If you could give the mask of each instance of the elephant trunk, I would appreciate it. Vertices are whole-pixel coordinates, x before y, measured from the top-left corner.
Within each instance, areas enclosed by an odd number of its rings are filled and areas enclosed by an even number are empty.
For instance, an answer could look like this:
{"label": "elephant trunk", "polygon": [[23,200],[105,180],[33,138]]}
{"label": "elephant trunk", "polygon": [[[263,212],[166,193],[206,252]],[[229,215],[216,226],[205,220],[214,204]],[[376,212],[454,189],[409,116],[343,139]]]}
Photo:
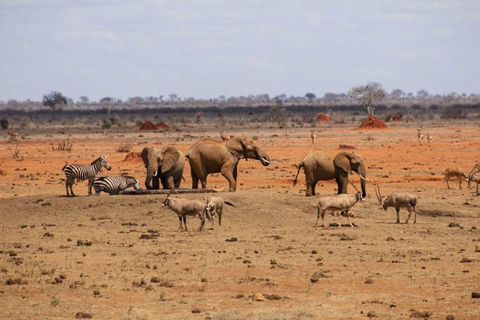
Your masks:
{"label": "elephant trunk", "polygon": [[[366,181],[364,179],[360,179],[360,181],[362,192],[362,198],[366,198],[367,195],[366,190]],[[359,173],[362,177],[366,178],[366,172],[365,168],[359,168],[358,174]]]}
{"label": "elephant trunk", "polygon": [[152,177],[154,176],[156,169],[153,165],[149,165],[147,169],[147,175],[145,181],[145,185],[147,189],[153,189],[153,187],[151,183],[152,181]]}

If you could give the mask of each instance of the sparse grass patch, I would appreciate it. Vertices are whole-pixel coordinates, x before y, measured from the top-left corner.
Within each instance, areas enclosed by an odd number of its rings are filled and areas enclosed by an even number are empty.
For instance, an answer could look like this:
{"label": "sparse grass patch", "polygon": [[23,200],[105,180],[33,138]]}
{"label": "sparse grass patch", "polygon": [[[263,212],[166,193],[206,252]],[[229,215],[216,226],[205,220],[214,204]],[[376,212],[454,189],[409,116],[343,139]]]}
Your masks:
{"label": "sparse grass patch", "polygon": [[128,142],[126,142],[121,144],[116,148],[116,152],[126,153],[130,152],[132,148],[132,144]]}

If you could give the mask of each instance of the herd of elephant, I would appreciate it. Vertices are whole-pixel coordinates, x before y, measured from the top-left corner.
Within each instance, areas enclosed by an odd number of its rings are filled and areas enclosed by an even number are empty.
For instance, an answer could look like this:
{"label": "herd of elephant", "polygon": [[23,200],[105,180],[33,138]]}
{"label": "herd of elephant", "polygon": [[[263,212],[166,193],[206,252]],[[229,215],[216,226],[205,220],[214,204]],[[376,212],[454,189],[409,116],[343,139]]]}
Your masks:
{"label": "herd of elephant", "polygon": [[[164,189],[179,188],[183,177],[185,159],[188,159],[191,168],[192,188],[197,189],[199,180],[202,188],[207,188],[207,175],[214,173],[219,173],[229,181],[229,192],[235,192],[236,188],[238,165],[240,159],[252,159],[260,161],[264,166],[268,166],[271,161],[269,155],[261,149],[251,140],[240,138],[235,138],[227,141],[218,141],[207,139],[199,140],[189,149],[185,155],[175,147],[171,146],[160,149],[156,149],[149,147],[143,149],[141,154],[146,170],[145,185],[147,189],[159,189],[161,184]],[[312,196],[316,194],[315,187],[319,180],[336,180],[339,194],[347,193],[348,176],[352,171],[358,173],[361,178],[362,198],[366,197],[365,181],[366,177],[366,168],[362,157],[352,152],[340,152],[333,159],[322,151],[312,150],[300,163],[294,185],[296,183],[300,169],[303,168],[306,176],[306,196]]]}

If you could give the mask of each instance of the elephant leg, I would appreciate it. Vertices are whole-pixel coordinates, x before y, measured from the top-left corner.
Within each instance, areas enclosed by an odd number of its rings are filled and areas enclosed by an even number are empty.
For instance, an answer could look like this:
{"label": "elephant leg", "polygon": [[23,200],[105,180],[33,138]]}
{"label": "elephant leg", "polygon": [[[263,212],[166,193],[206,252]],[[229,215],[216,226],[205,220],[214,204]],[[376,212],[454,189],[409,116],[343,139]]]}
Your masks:
{"label": "elephant leg", "polygon": [[152,188],[155,189],[160,189],[160,181],[159,177],[155,176],[153,176],[152,179]]}
{"label": "elephant leg", "polygon": [[197,175],[196,174],[192,168],[191,172],[192,184],[192,189],[198,189],[198,183],[199,179]]}
{"label": "elephant leg", "polygon": [[174,188],[180,188],[180,185],[182,180],[182,176],[178,177],[180,178],[174,179],[173,184],[174,184]]}
{"label": "elephant leg", "polygon": [[317,180],[313,180],[315,181],[312,181],[311,188],[311,195],[314,196],[316,195],[316,190]]}
{"label": "elephant leg", "polygon": [[235,192],[236,190],[236,181],[234,177],[234,172],[236,168],[235,166],[233,171],[231,170],[227,167],[223,167],[221,171],[222,176],[224,176],[227,180],[229,183],[229,191],[231,192]]}
{"label": "elephant leg", "polygon": [[164,189],[173,189],[175,188],[173,176],[169,176],[167,177],[162,177],[162,185]]}
{"label": "elephant leg", "polygon": [[337,176],[336,179],[338,189],[337,194],[340,194],[347,193],[348,177],[347,175],[343,176]]}

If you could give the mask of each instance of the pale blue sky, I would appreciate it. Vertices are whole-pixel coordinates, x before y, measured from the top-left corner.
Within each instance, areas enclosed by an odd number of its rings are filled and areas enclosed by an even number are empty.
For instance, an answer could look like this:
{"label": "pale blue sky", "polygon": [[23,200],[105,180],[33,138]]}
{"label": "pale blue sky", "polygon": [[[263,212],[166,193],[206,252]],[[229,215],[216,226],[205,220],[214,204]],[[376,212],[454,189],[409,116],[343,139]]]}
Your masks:
{"label": "pale blue sky", "polygon": [[310,91],[321,97],[327,92],[346,92],[353,87],[372,81],[380,82],[388,92],[399,87],[407,93],[425,89],[431,94],[462,93],[480,93],[480,0],[453,1],[403,0],[344,1],[230,0],[177,0],[165,1],[143,0],[78,0],[0,0],[0,100],[17,99],[41,100],[43,94],[55,89],[76,100],[83,94],[94,100],[107,96],[124,99],[134,96],[156,96],[174,93],[182,97],[210,98],[269,93],[272,97],[282,93],[301,96]]}

